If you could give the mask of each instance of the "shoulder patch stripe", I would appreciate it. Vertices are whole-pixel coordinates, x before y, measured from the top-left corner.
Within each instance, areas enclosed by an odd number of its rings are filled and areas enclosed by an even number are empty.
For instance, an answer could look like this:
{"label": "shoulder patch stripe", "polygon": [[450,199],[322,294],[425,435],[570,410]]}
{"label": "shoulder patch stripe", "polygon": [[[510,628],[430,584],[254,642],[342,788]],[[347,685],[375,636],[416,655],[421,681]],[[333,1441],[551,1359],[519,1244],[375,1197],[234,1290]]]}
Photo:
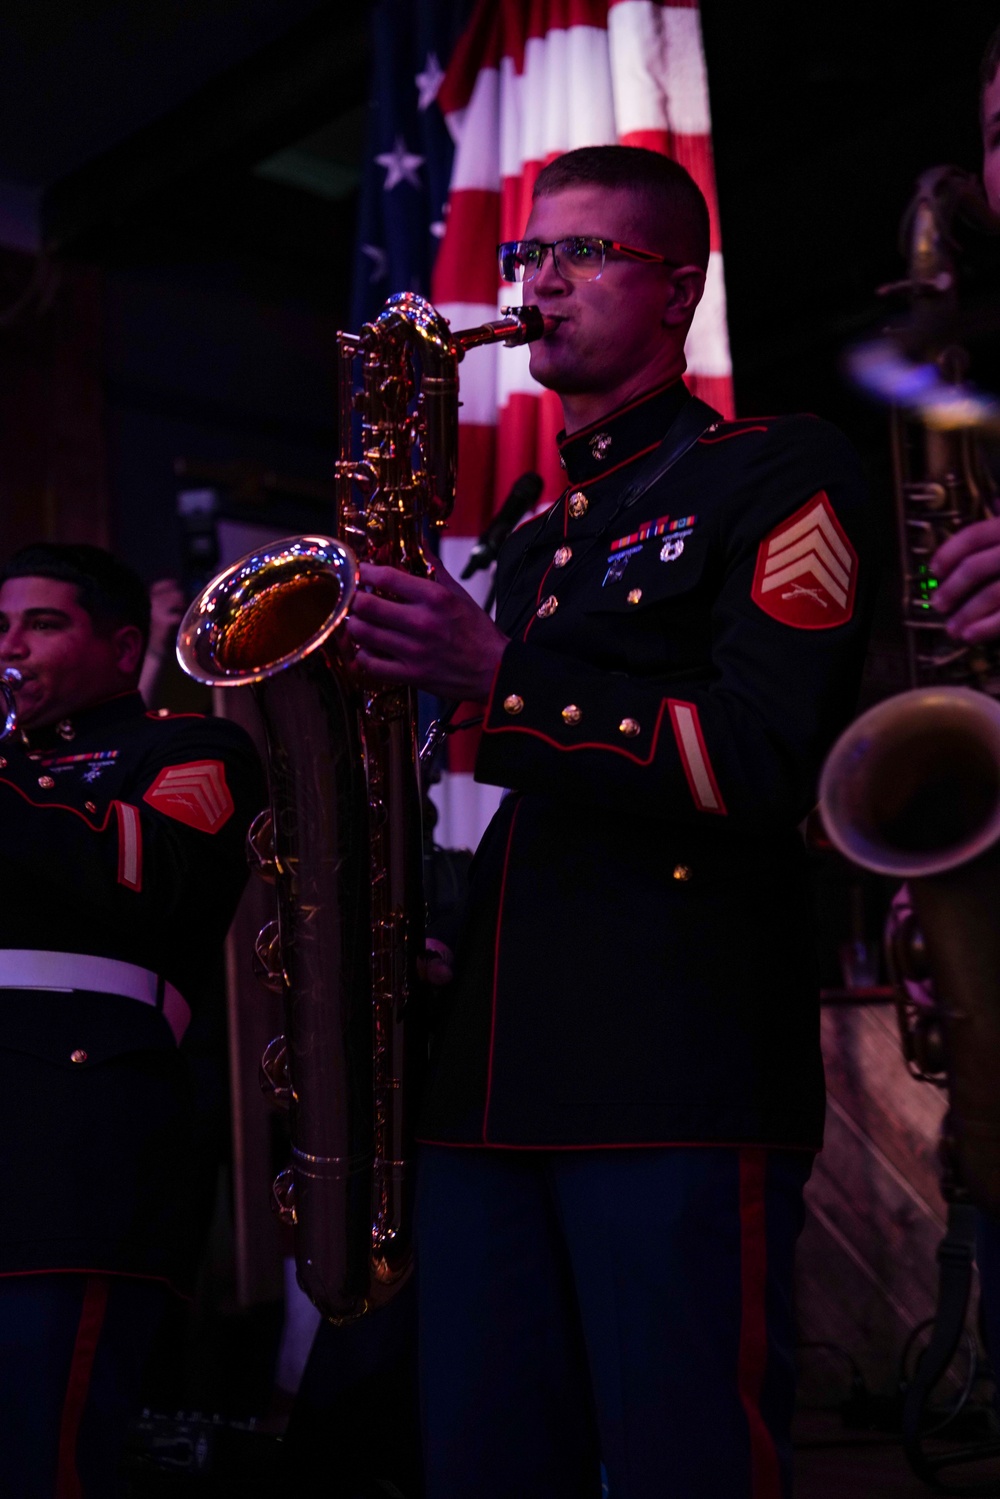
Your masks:
{"label": "shoulder patch stripe", "polygon": [[840,538],[824,505],[819,502],[798,521],[784,529],[769,545],[769,555],[785,548],[801,538],[807,538],[818,528],[834,552],[838,555],[843,566],[849,570],[851,565],[851,554]]}
{"label": "shoulder patch stripe", "polygon": [[673,730],[693,801],[698,810],[721,815],[728,815],[710,760],[701,727],[696,704],[670,699],[668,703]]}
{"label": "shoulder patch stripe", "polygon": [[764,570],[763,591],[776,586],[773,578],[796,560],[813,555],[817,556],[834,576],[838,578],[845,593],[850,581],[850,569],[843,564],[830,548],[825,537],[813,532],[791,546],[768,552]]}

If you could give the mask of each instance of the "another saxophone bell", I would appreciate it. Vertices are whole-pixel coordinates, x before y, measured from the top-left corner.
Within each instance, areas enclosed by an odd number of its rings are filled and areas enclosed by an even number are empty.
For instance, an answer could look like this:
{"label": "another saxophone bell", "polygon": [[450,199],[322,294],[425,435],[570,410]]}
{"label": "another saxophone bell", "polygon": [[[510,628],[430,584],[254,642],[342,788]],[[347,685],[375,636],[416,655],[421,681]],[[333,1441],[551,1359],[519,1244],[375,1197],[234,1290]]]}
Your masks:
{"label": "another saxophone bell", "polygon": [[248,554],[217,576],[189,607],[178,631],[177,656],[184,671],[195,680],[213,687],[240,687],[256,683],[296,664],[328,641],[346,618],[358,584],[359,572],[356,556],[343,542],[325,535],[301,535],[281,540]]}

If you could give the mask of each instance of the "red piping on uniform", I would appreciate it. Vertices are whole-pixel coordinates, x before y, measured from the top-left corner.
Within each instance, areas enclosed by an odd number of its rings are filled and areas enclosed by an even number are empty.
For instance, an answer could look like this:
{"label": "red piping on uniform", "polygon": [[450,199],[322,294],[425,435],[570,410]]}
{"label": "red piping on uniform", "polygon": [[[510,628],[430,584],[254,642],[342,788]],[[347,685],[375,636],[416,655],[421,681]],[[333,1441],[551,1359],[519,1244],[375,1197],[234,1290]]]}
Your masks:
{"label": "red piping on uniform", "polygon": [[162,1284],[173,1294],[186,1301],[193,1302],[193,1295],[180,1291],[176,1285],[165,1276],[139,1272],[98,1269],[93,1267],[65,1266],[23,1270],[0,1270],[0,1279],[20,1278],[29,1276],[48,1275],[104,1276],[110,1278],[127,1279]]}
{"label": "red piping on uniform", "polygon": [[678,376],[651,390],[643,393],[621,407],[615,408],[602,417],[581,428],[575,430],[572,434],[568,434],[560,449],[575,441],[587,433],[609,424],[625,414],[654,399],[662,393],[683,383],[682,377]]}
{"label": "red piping on uniform", "polygon": [[765,1191],[766,1157],[763,1149],[744,1149],[739,1152],[739,1174],[741,1249],[741,1320],[737,1380],[740,1398],[747,1417],[750,1441],[751,1499],[781,1499],[780,1469],[775,1444],[759,1407],[766,1371],[768,1348],[766,1305],[767,1257]]}
{"label": "red piping on uniform", "polygon": [[718,436],[703,436],[698,439],[699,445],[715,445],[733,438],[753,432],[761,432],[766,433],[769,429],[765,426],[756,425],[744,427],[734,432],[724,433]]}
{"label": "red piping on uniform", "polygon": [[554,567],[554,561],[550,561],[540,581],[536,595],[536,608],[533,612],[526,625],[522,638],[522,642],[526,641],[529,632],[532,626],[538,618],[537,609],[541,602],[542,591],[544,587],[547,577]]}
{"label": "red piping on uniform", "polygon": [[659,439],[646,448],[632,454],[615,465],[570,486],[569,493],[574,493],[596,483],[600,482],[658,449],[661,445],[662,439]]}
{"label": "red piping on uniform", "polygon": [[644,766],[651,764],[655,754],[667,700],[661,702],[653,733],[651,745],[647,756],[641,757],[618,745],[599,742],[588,742],[572,745],[562,744],[540,731],[529,727],[503,723],[496,727],[484,726],[483,734],[518,733],[527,734],[540,739],[554,749],[565,752],[572,752],[582,750],[602,750],[620,755],[631,760],[637,765]]}
{"label": "red piping on uniform", "polygon": [[20,787],[6,778],[0,777],[0,784],[6,785],[19,794],[31,806],[37,809],[67,811],[79,817],[94,832],[104,832],[108,826],[112,808],[109,806],[101,823],[94,823],[83,813],[74,807],[61,803],[35,801]]}
{"label": "red piping on uniform", "polygon": [[495,939],[494,968],[491,1004],[490,1036],[487,1069],[486,1091],[483,1114],[483,1142],[486,1142],[491,1091],[496,1022],[497,998],[500,945],[504,900],[513,835],[520,804],[519,802],[512,816],[504,858],[497,913],[497,922]]}
{"label": "red piping on uniform", "polygon": [[87,1398],[99,1339],[105,1316],[109,1287],[107,1279],[101,1276],[92,1276],[87,1279],[67,1384],[59,1431],[56,1489],[57,1499],[82,1499],[82,1488],[77,1467],[76,1452],[80,1423]]}

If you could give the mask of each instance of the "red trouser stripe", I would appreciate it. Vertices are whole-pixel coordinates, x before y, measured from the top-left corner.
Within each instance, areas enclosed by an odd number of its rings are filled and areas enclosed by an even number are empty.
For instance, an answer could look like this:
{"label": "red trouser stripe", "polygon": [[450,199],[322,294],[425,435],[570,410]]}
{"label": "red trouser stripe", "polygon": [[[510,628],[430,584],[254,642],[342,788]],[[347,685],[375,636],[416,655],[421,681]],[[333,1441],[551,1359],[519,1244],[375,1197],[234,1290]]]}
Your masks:
{"label": "red trouser stripe", "polygon": [[766,1150],[746,1148],[740,1151],[741,1290],[742,1302],[738,1373],[738,1388],[749,1426],[752,1499],[781,1499],[781,1483],[778,1457],[773,1439],[761,1412],[760,1403],[768,1356],[766,1301],[767,1255],[765,1196]]}
{"label": "red trouser stripe", "polygon": [[91,1276],[86,1280],[80,1318],[69,1373],[60,1427],[56,1489],[55,1499],[82,1499],[82,1489],[77,1467],[76,1450],[80,1424],[87,1398],[100,1334],[104,1320],[110,1283],[107,1277]]}

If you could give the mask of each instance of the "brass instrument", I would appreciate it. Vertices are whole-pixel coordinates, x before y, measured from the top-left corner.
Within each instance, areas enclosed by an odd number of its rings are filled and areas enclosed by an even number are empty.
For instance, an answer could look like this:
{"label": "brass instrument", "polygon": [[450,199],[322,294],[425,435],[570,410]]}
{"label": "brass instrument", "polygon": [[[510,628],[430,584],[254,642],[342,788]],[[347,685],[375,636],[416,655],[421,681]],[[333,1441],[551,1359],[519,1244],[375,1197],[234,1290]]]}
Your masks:
{"label": "brass instrument", "polygon": [[[993,513],[996,494],[981,459],[977,431],[967,425],[969,408],[947,394],[962,389],[964,354],[950,344],[957,276],[951,226],[955,215],[987,216],[978,187],[970,176],[947,166],[923,174],[903,226],[909,236],[909,279],[885,290],[906,289],[911,296],[911,316],[901,341],[891,394],[908,383],[923,394],[891,412],[897,529],[903,583],[902,608],[912,689],[880,703],[859,718],[839,739],[823,767],[819,806],[831,841],[847,858],[867,869],[909,881],[917,922],[905,922],[888,952],[896,984],[904,1055],[914,1074],[947,1086],[950,1108],[942,1146],[946,1196],[965,1191],[977,1202],[1000,1212],[1000,833],[1000,658],[996,650],[952,640],[933,608],[932,554],[952,533]],[[933,978],[935,1003],[912,1004],[904,985]]]}
{"label": "brass instrument", "polygon": [[[454,503],[458,428],[458,365],[468,349],[487,343],[521,344],[542,335],[547,327],[536,307],[505,309],[503,319],[454,334],[430,303],[402,292],[357,334],[339,333],[340,413],[336,536],[296,536],[244,557],[216,578],[190,607],[179,630],[178,660],[194,679],[219,687],[253,686],[266,735],[270,809],[250,830],[253,853],[277,888],[278,916],[257,938],[258,970],[284,998],[285,1030],[264,1052],[264,1084],[288,1108],[293,1160],[273,1186],[280,1215],[294,1225],[298,1280],[327,1319],[346,1321],[387,1300],[404,1281],[411,1266],[412,1117],[423,1056],[416,963],[423,950],[421,805],[414,693],[358,681],[343,629],[359,579],[358,561],[392,565],[424,577],[434,575],[424,533],[443,528]],[[352,418],[360,417],[361,457],[353,457]],[[355,394],[354,366],[361,359],[361,389]]]}
{"label": "brass instrument", "polygon": [[3,705],[0,726],[0,740],[7,738],[17,727],[17,711],[14,693],[14,689],[22,680],[20,672],[15,668],[9,667],[0,672],[0,697]]}

